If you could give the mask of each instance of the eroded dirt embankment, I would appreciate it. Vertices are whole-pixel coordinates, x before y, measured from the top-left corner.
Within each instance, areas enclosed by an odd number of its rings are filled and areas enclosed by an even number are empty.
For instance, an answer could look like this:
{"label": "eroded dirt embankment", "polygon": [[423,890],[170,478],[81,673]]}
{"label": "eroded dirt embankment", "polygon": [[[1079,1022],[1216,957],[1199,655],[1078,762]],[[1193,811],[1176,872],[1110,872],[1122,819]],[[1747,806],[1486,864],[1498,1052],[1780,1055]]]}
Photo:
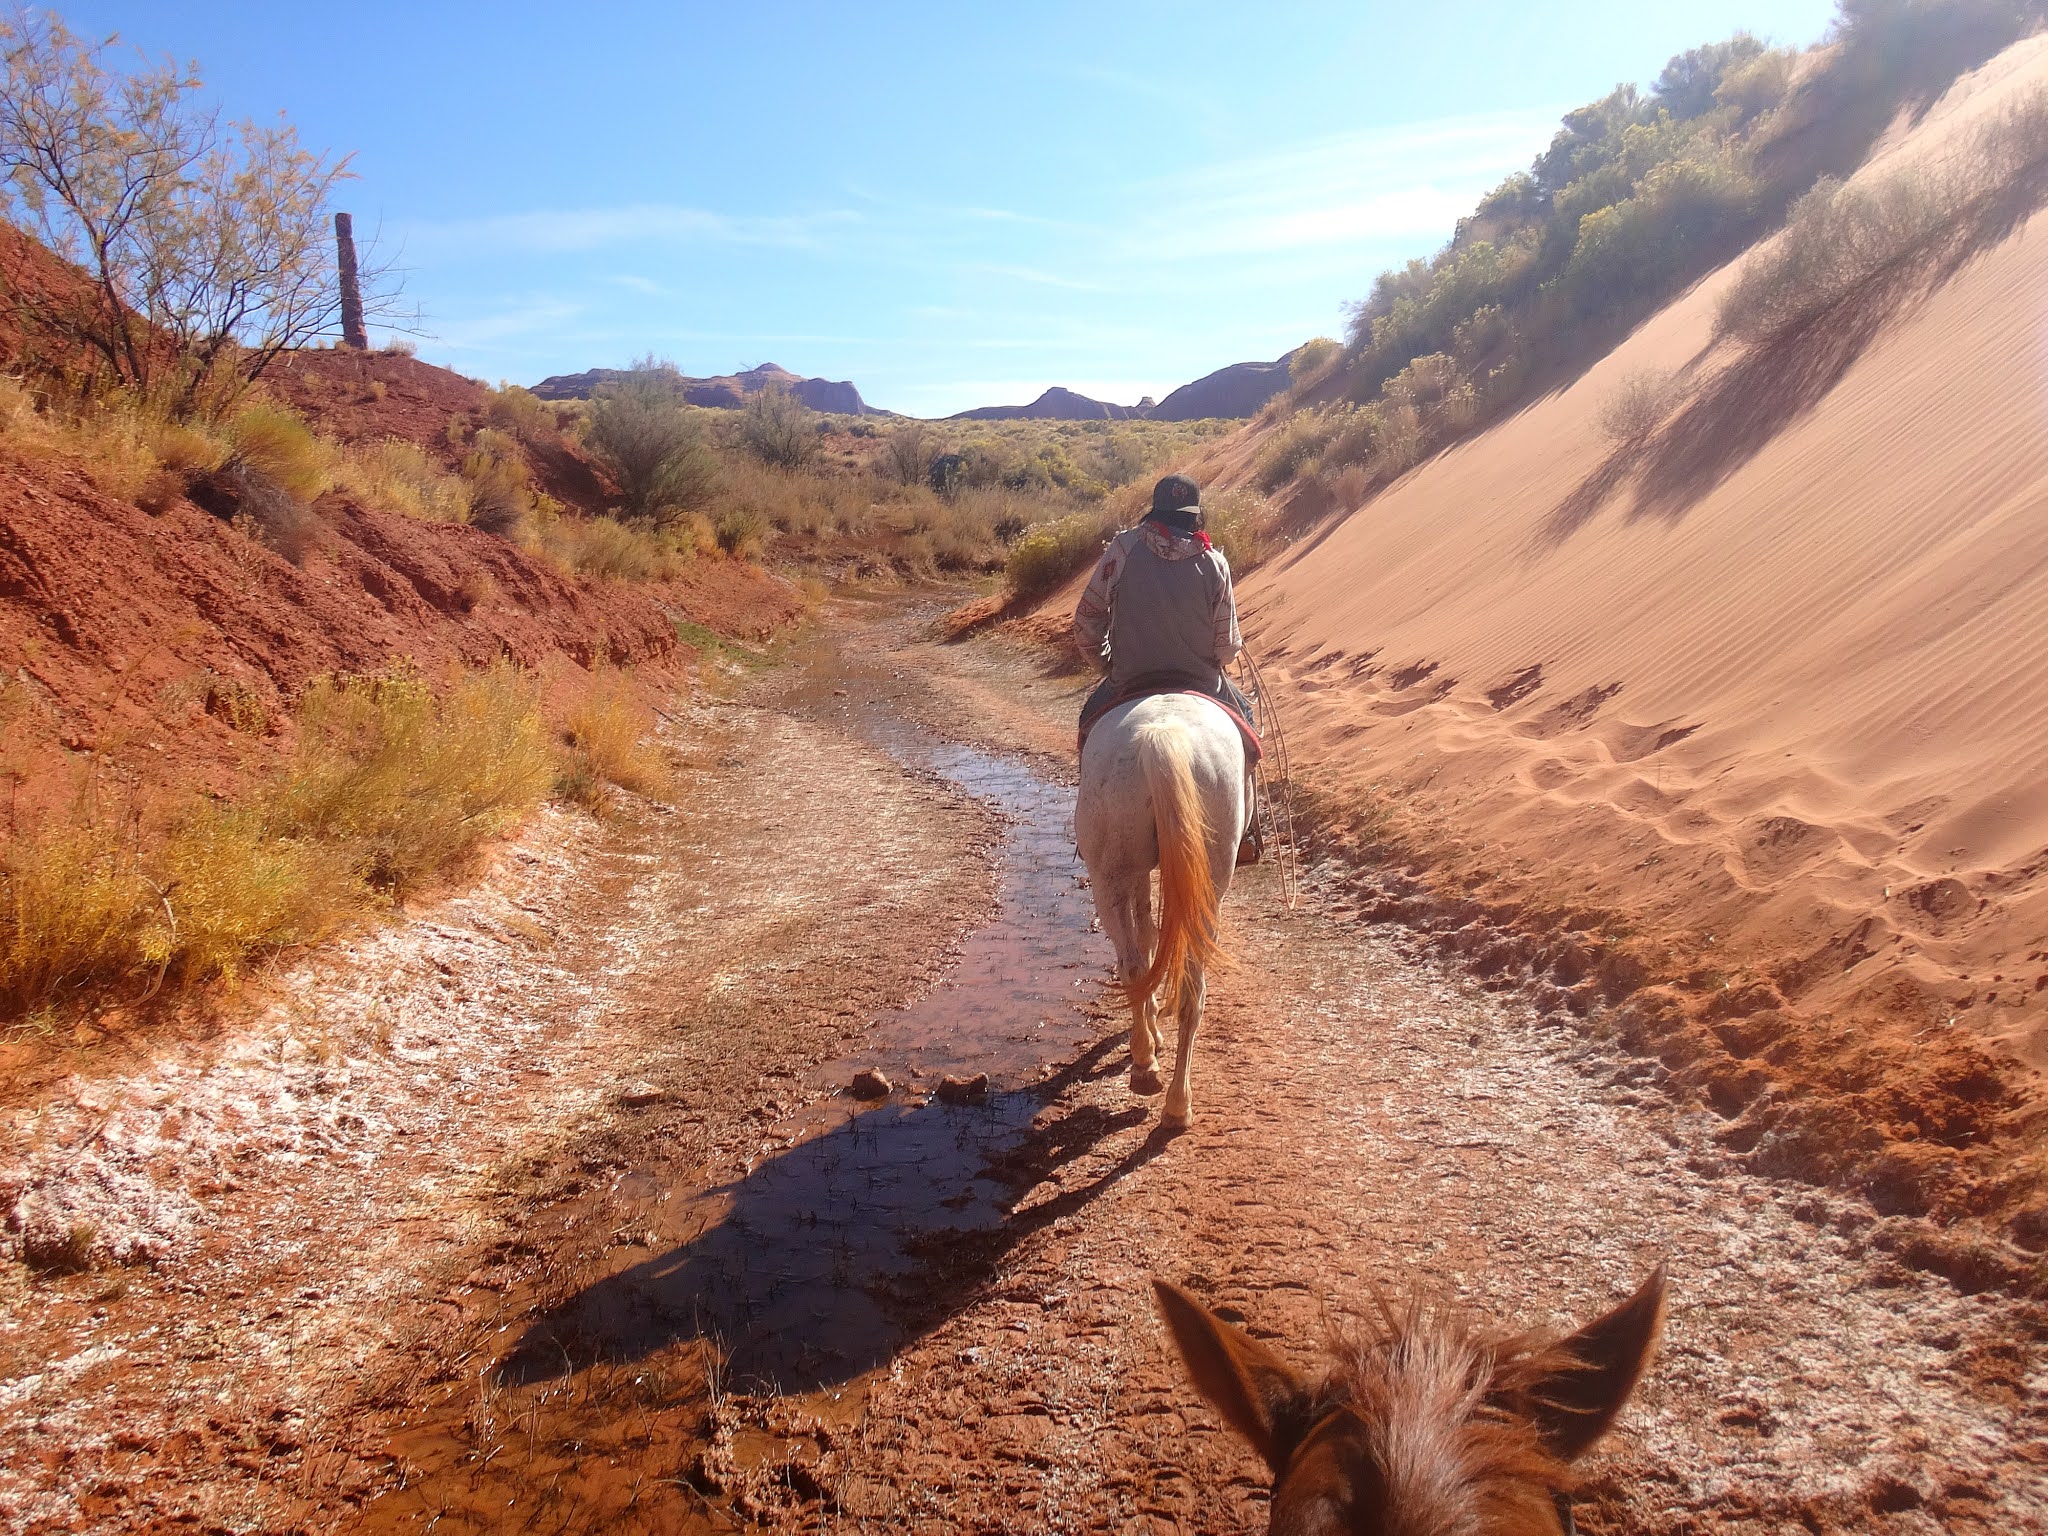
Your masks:
{"label": "eroded dirt embankment", "polygon": [[[485,892],[318,971],[298,991],[335,1048],[317,1063],[281,1012],[266,1021],[278,1062],[223,1053],[169,1091],[139,1079],[90,1109],[52,1105],[41,1124],[51,1169],[90,1156],[148,1179],[204,1161],[177,1146],[173,1108],[217,1079],[249,1136],[213,1189],[190,1188],[202,1240],[125,1274],[14,1282],[0,1409],[17,1527],[132,1529],[186,1515],[239,1528],[549,1530],[1239,1531],[1264,1523],[1259,1469],[1190,1393],[1149,1311],[1147,1276],[1169,1274],[1309,1359],[1321,1311],[1422,1282],[1517,1323],[1585,1316],[1661,1259],[1672,1266],[1674,1304],[1664,1354],[1616,1440],[1588,1466],[1579,1524],[1587,1532],[2012,1531],[2048,1523],[2040,1322],[2025,1305],[1900,1263],[1869,1201],[1763,1178],[1716,1144],[1719,1117],[1668,1091],[1667,1071],[1441,964],[1409,929],[1371,922],[1338,869],[1313,871],[1308,908],[1290,913],[1258,869],[1229,898],[1235,968],[1215,981],[1189,1136],[1155,1136],[1156,1105],[1127,1094],[1120,1021],[1101,996],[1101,940],[1081,932],[1060,788],[1077,690],[995,645],[940,650],[913,642],[900,612],[841,608],[827,649],[684,728],[699,746],[680,808],[523,843]],[[868,1110],[831,1091],[874,1063],[897,1090]],[[935,1080],[980,1061],[996,1080],[949,1103]],[[280,1134],[293,1115],[333,1120],[324,1136]],[[345,1115],[381,1120],[350,1145]]]}

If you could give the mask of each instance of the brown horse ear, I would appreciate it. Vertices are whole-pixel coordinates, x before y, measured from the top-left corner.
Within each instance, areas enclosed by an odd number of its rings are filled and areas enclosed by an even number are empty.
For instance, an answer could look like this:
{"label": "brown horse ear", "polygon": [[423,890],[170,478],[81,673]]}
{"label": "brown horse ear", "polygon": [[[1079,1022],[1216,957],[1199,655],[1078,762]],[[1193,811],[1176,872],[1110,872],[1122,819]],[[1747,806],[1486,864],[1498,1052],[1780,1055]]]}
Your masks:
{"label": "brown horse ear", "polygon": [[1158,1304],[1196,1388],[1268,1464],[1276,1474],[1284,1469],[1293,1450],[1308,1389],[1296,1372],[1270,1350],[1212,1314],[1183,1289],[1155,1277],[1153,1284]]}
{"label": "brown horse ear", "polygon": [[1606,1434],[1649,1363],[1662,1326],[1666,1288],[1664,1267],[1660,1265],[1627,1301],[1564,1340],[1556,1347],[1572,1361],[1536,1383],[1530,1391],[1530,1414],[1547,1450],[1562,1461],[1575,1460]]}

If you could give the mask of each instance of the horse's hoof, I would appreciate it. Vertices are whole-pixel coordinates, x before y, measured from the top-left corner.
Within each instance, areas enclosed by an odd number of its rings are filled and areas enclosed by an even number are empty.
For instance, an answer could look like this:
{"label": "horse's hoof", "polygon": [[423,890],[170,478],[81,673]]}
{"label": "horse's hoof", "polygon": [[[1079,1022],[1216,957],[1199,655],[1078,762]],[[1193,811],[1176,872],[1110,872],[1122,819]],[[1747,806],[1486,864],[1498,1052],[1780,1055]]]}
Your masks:
{"label": "horse's hoof", "polygon": [[1151,1096],[1162,1092],[1164,1084],[1155,1068],[1133,1068],[1130,1077],[1130,1090],[1135,1094],[1141,1096]]}
{"label": "horse's hoof", "polygon": [[1169,1106],[1161,1115],[1161,1124],[1164,1129],[1175,1131],[1183,1131],[1189,1128],[1192,1122],[1192,1108],[1184,1108],[1176,1111]]}

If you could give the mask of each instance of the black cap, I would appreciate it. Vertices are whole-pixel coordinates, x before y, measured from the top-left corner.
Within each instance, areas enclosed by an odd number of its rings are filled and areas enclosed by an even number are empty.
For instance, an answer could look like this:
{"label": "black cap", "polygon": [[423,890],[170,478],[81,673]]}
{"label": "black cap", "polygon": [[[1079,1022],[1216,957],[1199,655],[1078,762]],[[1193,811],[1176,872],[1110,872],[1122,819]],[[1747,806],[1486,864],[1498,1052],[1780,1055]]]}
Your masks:
{"label": "black cap", "polygon": [[1174,474],[1163,477],[1157,482],[1153,491],[1151,512],[1156,514],[1198,508],[1200,494],[1198,484],[1186,476]]}

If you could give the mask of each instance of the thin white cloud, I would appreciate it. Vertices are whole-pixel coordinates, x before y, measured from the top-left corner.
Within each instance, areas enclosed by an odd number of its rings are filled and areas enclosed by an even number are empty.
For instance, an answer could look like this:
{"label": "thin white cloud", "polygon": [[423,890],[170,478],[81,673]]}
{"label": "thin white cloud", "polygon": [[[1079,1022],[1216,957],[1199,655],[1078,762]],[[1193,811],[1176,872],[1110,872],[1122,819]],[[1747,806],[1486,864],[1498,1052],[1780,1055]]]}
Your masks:
{"label": "thin white cloud", "polygon": [[556,333],[582,315],[586,307],[579,302],[545,295],[506,301],[506,307],[462,319],[442,322],[434,339],[440,344],[461,351],[488,350],[515,339]]}
{"label": "thin white cloud", "polygon": [[676,205],[642,204],[618,207],[533,211],[410,227],[407,239],[441,249],[464,247],[486,251],[510,249],[540,253],[582,252],[631,244],[681,245],[698,244],[772,246],[802,249],[822,249],[831,235],[858,223],[862,216],[847,210],[780,216],[736,216]]}
{"label": "thin white cloud", "polygon": [[1108,292],[1108,286],[1101,283],[1069,277],[1036,267],[996,263],[971,263],[967,270],[1034,286],[1086,292]]}
{"label": "thin white cloud", "polygon": [[1125,248],[1178,259],[1304,251],[1377,239],[1446,237],[1457,217],[1469,210],[1475,191],[1528,160],[1555,128],[1552,113],[1519,112],[1444,119],[1330,137],[1257,156],[1225,161],[1149,183],[1136,201],[1144,212]]}
{"label": "thin white cloud", "polygon": [[652,280],[638,275],[621,273],[608,275],[607,281],[617,286],[651,297],[667,297],[669,293],[668,289]]}

